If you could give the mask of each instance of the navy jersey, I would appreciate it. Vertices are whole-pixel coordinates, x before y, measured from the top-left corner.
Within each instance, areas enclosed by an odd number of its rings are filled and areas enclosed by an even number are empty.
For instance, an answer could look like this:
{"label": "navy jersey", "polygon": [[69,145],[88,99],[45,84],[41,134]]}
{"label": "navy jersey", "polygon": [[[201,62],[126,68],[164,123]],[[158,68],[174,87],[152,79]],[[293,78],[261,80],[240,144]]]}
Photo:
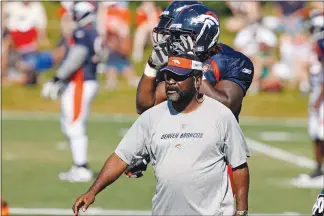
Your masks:
{"label": "navy jersey", "polygon": [[224,44],[220,44],[221,48],[219,52],[206,61],[205,60],[203,68],[205,77],[214,87],[220,80],[229,80],[237,84],[242,88],[244,95],[245,95],[252,82],[253,77],[254,73],[254,69],[253,64],[250,59],[243,54],[239,52]]}
{"label": "navy jersey", "polygon": [[96,42],[98,39],[98,34],[96,30],[93,26],[84,26],[86,27],[77,28],[73,33],[73,38],[71,42],[70,41],[70,46],[74,44],[83,46],[87,48],[88,50],[88,55],[85,61],[75,74],[73,75],[72,80],[76,77],[84,81],[89,80],[96,80],[96,70],[97,64],[93,63],[92,59],[93,57],[96,53]]}

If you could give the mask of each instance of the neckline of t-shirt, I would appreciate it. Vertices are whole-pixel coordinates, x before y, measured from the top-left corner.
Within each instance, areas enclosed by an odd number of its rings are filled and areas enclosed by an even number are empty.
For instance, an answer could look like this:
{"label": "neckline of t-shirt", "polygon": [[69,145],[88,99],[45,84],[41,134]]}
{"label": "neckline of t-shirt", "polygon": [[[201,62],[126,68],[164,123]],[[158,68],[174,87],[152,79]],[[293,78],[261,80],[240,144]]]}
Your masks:
{"label": "neckline of t-shirt", "polygon": [[168,100],[167,103],[167,105],[169,109],[170,114],[176,116],[186,116],[191,115],[201,110],[204,105],[207,98],[204,94],[203,96],[203,101],[201,105],[196,109],[191,112],[187,113],[182,113],[175,110],[173,106],[171,101]]}

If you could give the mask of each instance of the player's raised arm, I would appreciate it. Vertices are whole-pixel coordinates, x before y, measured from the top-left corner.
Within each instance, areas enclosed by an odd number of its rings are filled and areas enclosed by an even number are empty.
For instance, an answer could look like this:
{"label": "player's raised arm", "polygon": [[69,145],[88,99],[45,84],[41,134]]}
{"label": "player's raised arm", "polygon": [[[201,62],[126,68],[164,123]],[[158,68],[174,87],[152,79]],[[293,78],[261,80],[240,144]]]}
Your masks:
{"label": "player's raised arm", "polygon": [[152,107],[156,104],[156,78],[158,71],[161,67],[167,63],[168,59],[167,49],[166,44],[166,40],[168,36],[164,36],[161,40],[155,42],[152,52],[147,63],[143,74],[137,88],[136,101],[136,106],[138,115],[142,113],[146,110]]}
{"label": "player's raised arm", "polygon": [[226,131],[225,132],[225,147],[224,147],[227,160],[233,169],[233,192],[235,193],[236,207],[236,215],[244,215],[248,208],[248,203],[249,181],[249,171],[247,163],[247,159],[250,155],[250,153],[243,134],[233,114],[229,113],[226,117],[225,124]]}

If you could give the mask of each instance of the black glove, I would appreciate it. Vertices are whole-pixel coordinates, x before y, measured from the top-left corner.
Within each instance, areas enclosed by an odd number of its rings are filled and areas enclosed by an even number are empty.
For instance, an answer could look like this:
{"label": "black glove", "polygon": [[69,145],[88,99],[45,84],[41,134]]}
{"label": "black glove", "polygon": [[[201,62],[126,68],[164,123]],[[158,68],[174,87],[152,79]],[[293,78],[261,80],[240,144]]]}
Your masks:
{"label": "black glove", "polygon": [[131,162],[130,164],[125,171],[125,175],[126,175],[130,178],[138,178],[143,176],[143,172],[146,171],[148,163],[150,162],[150,159],[149,154],[143,154],[142,156],[134,158]]}
{"label": "black glove", "polygon": [[312,210],[312,216],[323,216],[324,214],[324,194],[319,194],[315,203]]}

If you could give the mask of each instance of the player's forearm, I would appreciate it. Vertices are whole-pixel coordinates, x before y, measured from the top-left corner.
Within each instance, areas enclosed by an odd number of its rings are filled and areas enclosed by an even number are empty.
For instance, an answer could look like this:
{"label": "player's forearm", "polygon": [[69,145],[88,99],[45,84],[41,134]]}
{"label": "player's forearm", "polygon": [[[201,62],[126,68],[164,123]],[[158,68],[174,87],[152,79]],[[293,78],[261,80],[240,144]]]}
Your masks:
{"label": "player's forearm", "polygon": [[235,192],[236,206],[236,210],[239,211],[243,211],[248,210],[248,202],[249,182],[249,170],[246,162],[245,164],[233,169],[233,188]]}
{"label": "player's forearm", "polygon": [[76,46],[71,47],[67,56],[67,57],[56,73],[56,77],[60,79],[61,80],[65,80],[70,77],[73,73],[75,73],[77,69],[79,69],[86,60],[88,53],[88,49],[84,46],[78,45],[74,45]]}
{"label": "player's forearm", "polygon": [[123,161],[119,158],[117,154],[113,153],[107,160],[104,165],[95,181],[88,191],[88,192],[92,193],[96,195],[106,187],[113,183],[114,181],[118,179],[121,174],[125,171],[128,165]]}
{"label": "player's forearm", "polygon": [[155,98],[156,82],[155,77],[150,77],[143,74],[139,83],[138,88],[137,86],[136,103],[137,113],[140,114],[147,110],[148,109],[154,106],[155,102]]}

